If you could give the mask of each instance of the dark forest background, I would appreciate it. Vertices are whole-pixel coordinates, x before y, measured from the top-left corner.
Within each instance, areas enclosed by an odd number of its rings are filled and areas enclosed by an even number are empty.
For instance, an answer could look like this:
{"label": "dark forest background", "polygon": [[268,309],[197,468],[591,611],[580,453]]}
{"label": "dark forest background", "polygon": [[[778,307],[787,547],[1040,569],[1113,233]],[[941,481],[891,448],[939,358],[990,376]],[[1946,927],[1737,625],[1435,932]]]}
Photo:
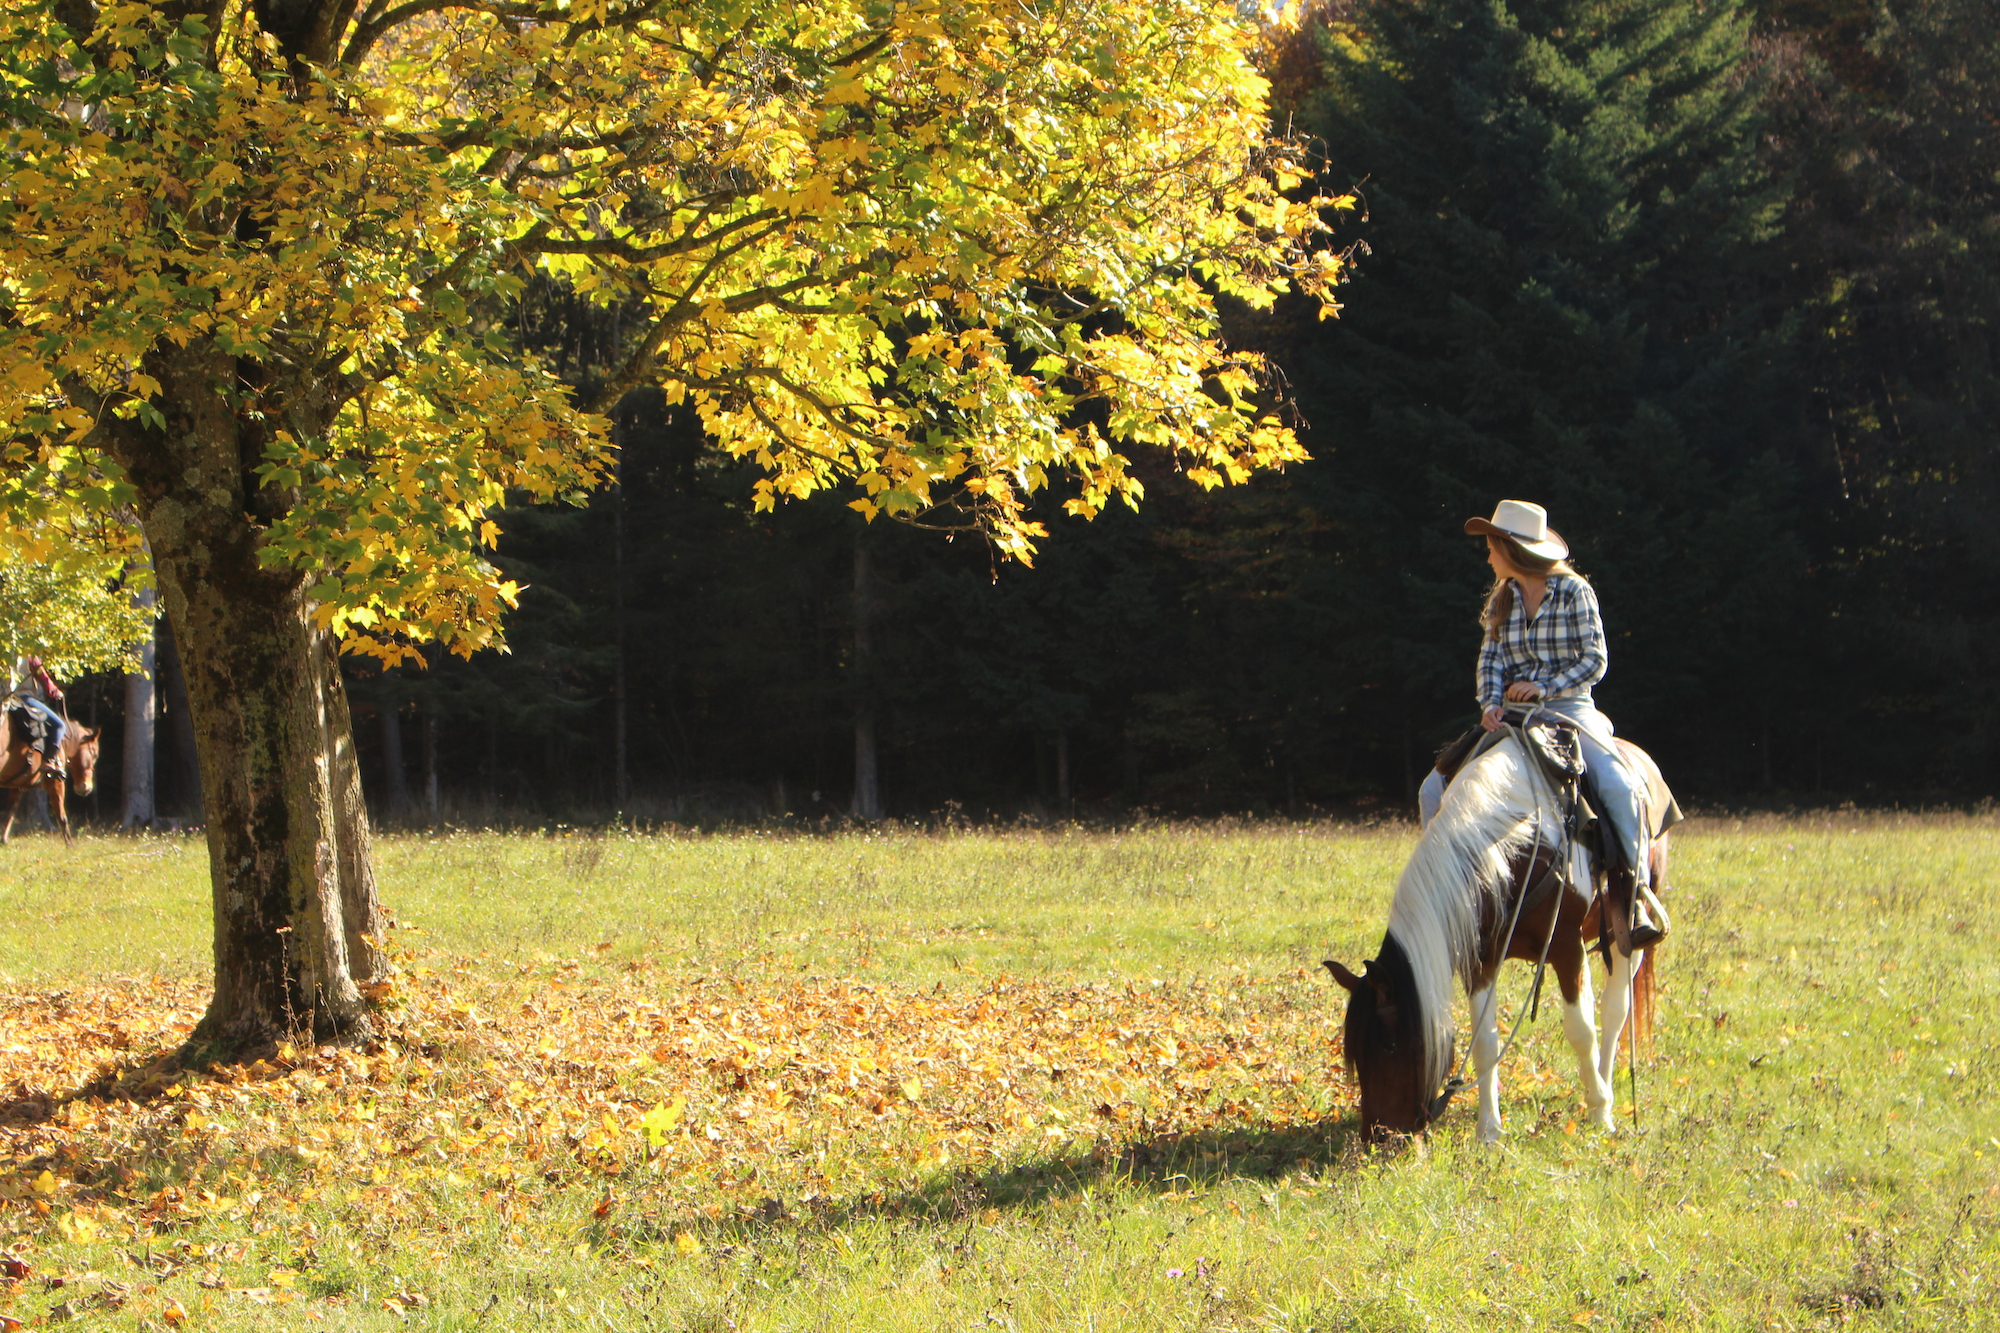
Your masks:
{"label": "dark forest background", "polygon": [[[584,507],[509,510],[501,563],[528,588],[508,628],[513,651],[384,675],[350,664],[357,731],[378,819],[462,822],[979,816],[1399,810],[1437,747],[1469,724],[1484,550],[1460,525],[1505,495],[1544,502],[1602,596],[1612,645],[1599,703],[1693,805],[1980,801],[2000,785],[2000,382],[2000,0],[1340,0],[1311,7],[1269,47],[1277,119],[1322,145],[1327,185],[1362,195],[1338,234],[1356,262],[1337,321],[1301,308],[1230,312],[1229,338],[1267,350],[1314,462],[1205,496],[1159,461],[1140,458],[1148,502],[1084,524],[1056,512],[1036,569],[998,565],[979,542],[860,521],[840,494],[753,515],[749,470],[706,446],[688,414],[642,393],[620,409],[621,484]],[[617,321],[546,287],[519,310],[520,336],[585,385],[608,360]],[[169,653],[163,653],[158,778],[162,814],[199,817]],[[116,820],[121,685],[98,678],[74,693],[78,711],[110,725],[100,818]],[[857,748],[876,763],[880,796],[857,784]]]}

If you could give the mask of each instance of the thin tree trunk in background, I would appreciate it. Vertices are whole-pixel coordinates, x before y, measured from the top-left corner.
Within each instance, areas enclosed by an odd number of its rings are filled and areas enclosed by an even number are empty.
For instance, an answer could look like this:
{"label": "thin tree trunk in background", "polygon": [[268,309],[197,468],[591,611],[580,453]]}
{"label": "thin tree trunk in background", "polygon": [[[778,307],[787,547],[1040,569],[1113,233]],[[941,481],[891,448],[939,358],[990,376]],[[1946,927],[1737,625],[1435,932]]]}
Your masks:
{"label": "thin tree trunk in background", "polygon": [[499,725],[496,719],[488,718],[485,729],[485,760],[483,776],[483,792],[487,818],[492,820],[497,810],[499,787]]}
{"label": "thin tree trunk in background", "polygon": [[854,557],[854,596],[853,676],[856,689],[854,764],[854,790],[851,812],[855,819],[872,822],[882,819],[877,747],[875,707],[872,695],[872,567],[864,533],[857,534]]}
{"label": "thin tree trunk in background", "polygon": [[1769,704],[1763,706],[1761,718],[1761,734],[1762,784],[1764,790],[1769,791],[1774,788],[1774,777]]}
{"label": "thin tree trunk in background", "polygon": [[[122,804],[121,827],[151,827],[156,815],[155,762],[156,692],[156,641],[151,633],[138,646],[140,671],[125,673],[125,719],[123,743]],[[133,604],[151,609],[155,602],[155,589],[145,588],[132,593]]]}
{"label": "thin tree trunk in background", "polygon": [[1412,730],[1406,720],[1402,732],[1402,754],[1403,782],[1407,809],[1421,812],[1414,757],[1414,743]]}
{"label": "thin tree trunk in background", "polygon": [[424,798],[425,816],[428,823],[438,823],[440,812],[439,785],[437,758],[438,744],[438,723],[435,713],[427,709],[423,715],[422,754],[424,777]]}
{"label": "thin tree trunk in background", "polygon": [[[90,725],[97,726],[103,714],[101,697],[102,679],[92,675],[86,688],[86,711],[84,715]],[[100,800],[104,787],[100,783],[94,784],[88,798],[87,819],[93,825],[100,824]],[[71,809],[75,818],[83,817],[83,811],[76,802],[78,798],[72,797]]]}
{"label": "thin tree trunk in background", "polygon": [[1070,763],[1069,740],[1067,729],[1058,731],[1056,745],[1057,789],[1058,800],[1064,813],[1068,813],[1071,802]]}
{"label": "thin tree trunk in background", "polygon": [[630,791],[628,761],[628,686],[626,644],[625,587],[625,530],[626,506],[622,480],[624,432],[622,411],[615,421],[619,428],[613,442],[620,446],[614,465],[613,490],[614,518],[614,578],[613,585],[615,653],[614,704],[614,744],[616,809],[621,815],[628,810]]}
{"label": "thin tree trunk in background", "polygon": [[872,706],[864,704],[857,714],[855,726],[855,789],[851,812],[855,818],[871,822],[879,820],[882,816],[877,761],[876,723]]}
{"label": "thin tree trunk in background", "polygon": [[377,705],[384,776],[384,797],[386,813],[393,819],[407,818],[411,810],[411,796],[407,780],[400,709],[393,698],[385,698]]}
{"label": "thin tree trunk in background", "polygon": [[[435,685],[432,680],[433,688],[422,709],[421,758],[422,765],[425,814],[428,823],[435,825],[439,819],[438,739],[439,725]],[[439,655],[435,646],[426,654],[428,670],[436,672]]]}

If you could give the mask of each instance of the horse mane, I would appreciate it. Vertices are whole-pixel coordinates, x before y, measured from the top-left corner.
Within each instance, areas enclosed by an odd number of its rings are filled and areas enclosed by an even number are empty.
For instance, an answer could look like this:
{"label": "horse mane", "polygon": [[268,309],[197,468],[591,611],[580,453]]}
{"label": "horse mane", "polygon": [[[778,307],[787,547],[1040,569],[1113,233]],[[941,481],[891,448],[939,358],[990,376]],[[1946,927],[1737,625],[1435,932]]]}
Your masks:
{"label": "horse mane", "polygon": [[[1496,901],[1511,878],[1511,862],[1535,837],[1536,794],[1518,746],[1509,738],[1480,754],[1457,774],[1397,882],[1387,932],[1398,940],[1410,965],[1421,1010],[1425,1087],[1433,1093],[1449,1077],[1453,1046],[1452,983],[1455,976],[1470,988],[1481,954],[1479,935],[1482,905],[1490,898]],[[1553,844],[1559,831],[1551,824],[1542,830],[1543,839]]]}

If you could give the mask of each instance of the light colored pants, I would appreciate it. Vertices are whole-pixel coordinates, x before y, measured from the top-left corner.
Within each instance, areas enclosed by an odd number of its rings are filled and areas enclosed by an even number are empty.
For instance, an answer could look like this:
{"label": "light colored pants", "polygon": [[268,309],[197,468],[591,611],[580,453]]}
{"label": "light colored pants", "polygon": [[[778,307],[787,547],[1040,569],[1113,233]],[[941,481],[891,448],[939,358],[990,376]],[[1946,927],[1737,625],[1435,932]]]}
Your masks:
{"label": "light colored pants", "polygon": [[[1609,718],[1597,710],[1588,696],[1545,700],[1540,711],[1544,714],[1556,714],[1577,727],[1585,763],[1597,792],[1599,817],[1609,822],[1642,886],[1649,882],[1649,857],[1645,854],[1651,838],[1644,836],[1643,803],[1648,791],[1645,779],[1622,761],[1613,745],[1613,727]],[[1433,768],[1419,790],[1421,822],[1426,826],[1437,813],[1447,784],[1446,779]]]}
{"label": "light colored pants", "polygon": [[20,704],[40,716],[49,725],[49,754],[59,756],[68,725],[61,716],[40,699],[30,695],[21,695],[19,699]]}

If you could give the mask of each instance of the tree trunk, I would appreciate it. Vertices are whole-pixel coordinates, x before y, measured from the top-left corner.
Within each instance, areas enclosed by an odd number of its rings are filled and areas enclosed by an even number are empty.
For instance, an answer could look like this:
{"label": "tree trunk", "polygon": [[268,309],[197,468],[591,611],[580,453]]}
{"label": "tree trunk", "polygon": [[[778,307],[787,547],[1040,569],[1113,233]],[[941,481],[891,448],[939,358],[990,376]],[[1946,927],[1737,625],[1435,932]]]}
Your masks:
{"label": "tree trunk", "polygon": [[864,534],[857,534],[854,558],[854,613],[853,672],[856,694],[854,761],[854,791],[850,814],[856,819],[872,822],[882,819],[876,732],[876,722],[871,678],[872,654],[872,568]]}
{"label": "tree trunk", "polygon": [[[123,803],[121,827],[150,827],[156,815],[155,782],[156,655],[154,636],[149,633],[139,647],[140,671],[125,674],[125,709],[123,751]],[[156,592],[148,587],[132,594],[135,605],[152,608]]]}
{"label": "tree trunk", "polygon": [[142,437],[119,435],[121,458],[139,490],[142,522],[185,665],[208,819],[216,967],[214,996],[189,1045],[206,1053],[244,1054],[283,1039],[356,1039],[371,1031],[367,1009],[354,977],[379,974],[380,955],[358,937],[380,922],[371,879],[364,874],[368,850],[352,769],[350,722],[332,643],[312,617],[307,575],[261,563],[262,515],[290,497],[260,493],[253,467],[261,451],[216,385],[233,383],[240,364],[201,342],[149,355],[146,369],[165,386],[166,428]]}

